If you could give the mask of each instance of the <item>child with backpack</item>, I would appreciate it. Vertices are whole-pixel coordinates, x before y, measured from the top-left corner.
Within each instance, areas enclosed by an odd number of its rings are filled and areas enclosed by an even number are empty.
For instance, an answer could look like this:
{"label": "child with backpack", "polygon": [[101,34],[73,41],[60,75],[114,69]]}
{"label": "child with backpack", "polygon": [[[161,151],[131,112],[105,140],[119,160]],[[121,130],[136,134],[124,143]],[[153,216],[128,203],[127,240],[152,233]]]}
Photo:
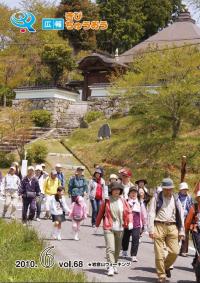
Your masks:
{"label": "child with backpack", "polygon": [[72,220],[72,228],[74,232],[74,240],[78,241],[79,240],[79,236],[80,226],[82,221],[87,218],[87,207],[83,197],[78,195],[76,199],[72,204],[71,210],[69,216]]}
{"label": "child with backpack", "polygon": [[52,220],[54,223],[54,227],[52,235],[54,239],[61,240],[61,226],[62,222],[66,221],[65,216],[66,213],[70,213],[68,212],[70,211],[66,203],[64,195],[64,188],[60,186],[57,189],[57,193],[53,196],[50,202],[50,208],[52,219]]}

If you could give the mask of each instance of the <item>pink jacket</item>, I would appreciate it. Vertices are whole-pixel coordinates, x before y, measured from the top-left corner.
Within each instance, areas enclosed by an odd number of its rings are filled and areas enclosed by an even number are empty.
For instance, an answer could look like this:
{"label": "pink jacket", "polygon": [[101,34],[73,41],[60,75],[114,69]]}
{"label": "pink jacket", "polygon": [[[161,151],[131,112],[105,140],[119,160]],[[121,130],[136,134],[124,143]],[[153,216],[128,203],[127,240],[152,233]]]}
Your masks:
{"label": "pink jacket", "polygon": [[[104,230],[108,230],[112,229],[113,223],[113,221],[110,206],[110,201],[111,200],[107,199],[106,200],[102,202],[96,221],[96,227],[99,227],[102,220],[103,218],[103,228]],[[120,197],[120,198],[123,203],[123,226],[124,228],[128,228],[129,223],[133,223],[133,221],[132,212],[128,203],[124,198]]]}
{"label": "pink jacket", "polygon": [[[87,217],[87,207],[85,202],[81,202],[80,204],[81,206],[83,217],[83,219],[86,219]],[[73,202],[71,206],[71,208],[69,214],[69,218],[72,219],[73,219],[73,215],[75,202]]]}

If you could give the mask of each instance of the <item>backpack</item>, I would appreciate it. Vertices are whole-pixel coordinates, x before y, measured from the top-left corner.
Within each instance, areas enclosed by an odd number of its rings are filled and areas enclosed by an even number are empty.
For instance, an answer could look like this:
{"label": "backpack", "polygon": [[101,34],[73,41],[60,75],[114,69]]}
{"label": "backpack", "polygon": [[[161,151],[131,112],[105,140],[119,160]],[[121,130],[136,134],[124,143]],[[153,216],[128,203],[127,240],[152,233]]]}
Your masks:
{"label": "backpack", "polygon": [[84,214],[82,206],[78,204],[75,202],[74,205],[72,215],[73,215],[73,219],[77,221],[79,221],[83,220]]}

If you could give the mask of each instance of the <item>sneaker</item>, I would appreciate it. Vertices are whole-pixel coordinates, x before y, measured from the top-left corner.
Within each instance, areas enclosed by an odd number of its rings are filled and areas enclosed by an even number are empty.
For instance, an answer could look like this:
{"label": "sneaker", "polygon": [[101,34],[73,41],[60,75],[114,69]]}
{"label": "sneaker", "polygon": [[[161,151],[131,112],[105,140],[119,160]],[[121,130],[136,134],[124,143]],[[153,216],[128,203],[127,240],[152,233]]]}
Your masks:
{"label": "sneaker", "polygon": [[174,266],[172,264],[169,269],[172,270],[174,269]]}
{"label": "sneaker", "polygon": [[127,251],[122,251],[122,257],[125,257],[123,258],[128,257],[128,255]]}
{"label": "sneaker", "polygon": [[36,221],[40,222],[42,220],[40,218],[36,218]]}
{"label": "sneaker", "polygon": [[61,241],[62,240],[61,235],[58,235],[57,238],[57,240]]}
{"label": "sneaker", "polygon": [[137,258],[135,257],[137,256],[132,256],[132,262],[138,262]]}
{"label": "sneaker", "polygon": [[92,225],[92,228],[96,228],[96,225]]}
{"label": "sneaker", "polygon": [[114,268],[113,267],[109,267],[107,274],[109,276],[113,276],[114,274]]}
{"label": "sneaker", "polygon": [[79,241],[78,233],[76,233],[74,237],[74,240]]}
{"label": "sneaker", "polygon": [[2,218],[6,218],[4,217],[6,216],[4,212],[2,215]]}
{"label": "sneaker", "polygon": [[158,278],[157,282],[160,283],[166,283],[166,278]]}
{"label": "sneaker", "polygon": [[188,253],[180,253],[180,256],[185,257],[189,256],[188,255]]}
{"label": "sneaker", "polygon": [[118,270],[117,267],[113,267],[114,271],[114,274],[118,274]]}

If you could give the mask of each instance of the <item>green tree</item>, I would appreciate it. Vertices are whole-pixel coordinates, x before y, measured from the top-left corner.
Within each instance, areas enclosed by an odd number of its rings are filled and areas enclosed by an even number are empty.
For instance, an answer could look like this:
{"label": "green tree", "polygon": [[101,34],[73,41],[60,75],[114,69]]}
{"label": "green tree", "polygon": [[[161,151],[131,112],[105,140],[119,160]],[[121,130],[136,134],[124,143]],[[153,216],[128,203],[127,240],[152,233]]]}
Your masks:
{"label": "green tree", "polygon": [[181,0],[159,0],[161,1],[153,0],[111,0],[107,1],[103,0],[96,0],[100,10],[99,13],[100,17],[108,21],[109,27],[107,31],[99,31],[97,38],[97,44],[99,48],[108,52],[114,54],[117,47],[121,53],[131,48],[142,40],[147,38],[157,32],[161,28],[165,27],[171,18],[173,13],[179,11],[181,7]]}
{"label": "green tree", "polygon": [[54,84],[57,84],[61,78],[64,73],[65,70],[70,71],[72,70],[75,65],[73,60],[72,57],[72,52],[70,48],[59,44],[57,45],[47,45],[44,47],[44,51],[42,53],[42,62],[48,66],[50,71],[51,76]]}
{"label": "green tree", "polygon": [[142,6],[139,0],[113,0],[107,1],[101,0],[97,0],[97,2],[99,9],[100,18],[108,21],[109,27],[106,31],[100,31],[97,36],[97,40],[98,48],[107,51],[111,54],[114,54],[116,49],[118,48],[120,52],[127,50],[140,41],[144,33],[143,27],[145,18],[142,11]]}
{"label": "green tree", "polygon": [[146,19],[145,22],[144,27],[145,33],[143,38],[146,39],[152,35],[158,32],[158,29],[162,29],[162,28],[166,27],[169,22],[169,21],[173,19],[173,14],[175,13],[179,13],[182,9],[184,6],[180,3],[183,1],[179,0],[159,0],[161,1],[153,0],[144,0],[143,9],[143,13]]}
{"label": "green tree", "polygon": [[200,61],[200,54],[197,48],[184,46],[186,47],[170,49],[160,52],[153,52],[154,50],[150,50],[148,54],[144,54],[135,61],[131,71],[127,73],[121,78],[117,80],[113,89],[113,93],[118,93],[121,88],[127,100],[128,98],[131,109],[131,113],[142,123],[142,131],[151,134],[156,131],[168,131],[171,127],[172,139],[177,137],[184,122],[190,123],[192,115],[199,113],[198,104],[200,98],[199,93],[199,87],[200,73],[199,69]]}
{"label": "green tree", "polygon": [[[62,0],[60,5],[59,6],[57,11],[56,16],[64,18],[66,12],[74,12],[81,11],[83,12],[83,16],[82,20],[90,21],[93,20],[98,20],[98,10],[96,5],[89,0]],[[81,31],[74,30],[70,31],[65,29],[65,30],[59,32],[59,33],[64,39],[68,39],[70,44],[73,48],[74,52],[74,54],[77,54],[80,50],[84,50],[93,49],[96,47],[96,32],[91,30],[86,31],[80,30]]]}

